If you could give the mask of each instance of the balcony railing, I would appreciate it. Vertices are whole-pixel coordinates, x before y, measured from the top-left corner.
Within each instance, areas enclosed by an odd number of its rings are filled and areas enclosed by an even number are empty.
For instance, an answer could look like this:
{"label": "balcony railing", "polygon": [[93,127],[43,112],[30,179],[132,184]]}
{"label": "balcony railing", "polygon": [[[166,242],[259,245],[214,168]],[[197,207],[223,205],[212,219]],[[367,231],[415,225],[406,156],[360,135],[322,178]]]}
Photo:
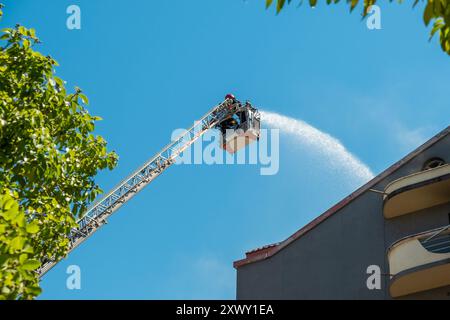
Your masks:
{"label": "balcony railing", "polygon": [[384,190],[384,200],[383,211],[385,218],[389,219],[445,203],[450,202],[450,163],[439,167],[427,170],[403,177],[390,183]]}
{"label": "balcony railing", "polygon": [[399,297],[440,287],[450,285],[450,225],[444,227],[415,235],[405,238],[393,244],[388,251],[388,256],[390,272],[392,276],[390,287],[390,293],[392,297]]}

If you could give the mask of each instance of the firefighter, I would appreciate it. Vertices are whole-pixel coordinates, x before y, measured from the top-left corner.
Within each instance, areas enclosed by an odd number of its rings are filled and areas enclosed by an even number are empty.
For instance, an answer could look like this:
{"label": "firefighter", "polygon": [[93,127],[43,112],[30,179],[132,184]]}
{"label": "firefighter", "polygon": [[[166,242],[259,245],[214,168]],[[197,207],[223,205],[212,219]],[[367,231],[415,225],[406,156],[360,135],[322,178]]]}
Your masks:
{"label": "firefighter", "polygon": [[237,120],[232,117],[229,117],[221,122],[220,125],[220,129],[223,135],[226,133],[226,130],[231,129],[236,129],[238,125],[238,124]]}
{"label": "firefighter", "polygon": [[229,99],[233,101],[234,104],[236,101],[236,99],[234,95],[232,94],[227,94],[225,97],[225,99]]}

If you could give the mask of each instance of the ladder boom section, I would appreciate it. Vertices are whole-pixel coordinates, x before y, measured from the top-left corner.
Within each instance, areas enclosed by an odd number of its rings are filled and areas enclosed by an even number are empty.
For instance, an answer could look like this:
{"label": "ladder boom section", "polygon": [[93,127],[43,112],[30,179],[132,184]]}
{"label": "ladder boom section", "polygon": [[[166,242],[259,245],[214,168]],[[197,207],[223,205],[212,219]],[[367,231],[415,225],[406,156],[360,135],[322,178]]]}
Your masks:
{"label": "ladder boom section", "polygon": [[[230,116],[236,100],[227,97],[223,102],[216,106],[205,115],[190,128],[177,138],[170,143],[137,170],[120,183],[102,198],[91,206],[78,222],[78,227],[73,229],[69,236],[69,253],[107,222],[107,218],[109,217],[126,202],[151,182],[175,162],[176,158],[208,130],[214,128],[224,119]],[[37,271],[41,277],[53,267],[58,261],[51,259],[47,259]]]}

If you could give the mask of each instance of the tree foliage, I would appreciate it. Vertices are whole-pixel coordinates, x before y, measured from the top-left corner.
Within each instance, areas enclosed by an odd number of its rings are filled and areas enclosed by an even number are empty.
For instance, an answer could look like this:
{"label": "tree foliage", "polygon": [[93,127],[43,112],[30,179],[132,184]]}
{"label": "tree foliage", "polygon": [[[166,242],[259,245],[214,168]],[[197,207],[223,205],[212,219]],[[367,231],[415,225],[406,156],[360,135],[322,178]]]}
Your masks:
{"label": "tree foliage", "polygon": [[21,298],[28,299],[32,298],[41,293],[35,271],[41,263],[35,257],[35,252],[32,245],[33,242],[38,241],[39,225],[38,220],[29,220],[23,211],[19,209],[19,204],[13,196],[9,192],[5,190],[6,192],[0,195],[0,299],[15,299],[20,296]]}
{"label": "tree foliage", "polygon": [[[443,51],[450,55],[450,0],[421,0],[426,1],[423,17],[424,24],[428,27],[432,21],[432,27],[430,33],[430,41],[436,33],[438,33],[441,47]],[[281,11],[285,5],[294,2],[291,0],[266,0],[266,8],[269,8],[272,4],[276,3],[276,10],[278,14]],[[364,6],[362,14],[364,17],[368,14],[368,10],[372,5],[376,4],[377,0],[363,0],[363,4]],[[358,0],[346,0],[346,1],[350,8],[350,12],[354,10],[360,1]],[[337,4],[341,0],[326,0],[326,5]],[[315,7],[318,1],[316,0],[309,0],[310,7]],[[419,0],[414,0],[413,5],[414,7],[421,1]],[[401,4],[404,0],[396,0]],[[300,0],[301,3],[304,0]],[[390,0],[391,3],[394,0]]]}
{"label": "tree foliage", "polygon": [[92,135],[96,121],[101,119],[89,114],[85,107],[88,102],[87,98],[77,87],[74,93],[67,93],[64,81],[54,75],[57,63],[51,56],[44,56],[33,49],[39,42],[34,30],[17,25],[13,28],[3,29],[0,37],[0,68],[0,286],[0,298],[32,298],[39,293],[37,275],[33,271],[45,257],[60,259],[66,255],[69,243],[68,236],[71,229],[77,226],[76,220],[85,210],[87,206],[101,191],[93,179],[99,170],[106,168],[112,169],[116,164],[118,155],[107,151],[105,140],[100,136]]}

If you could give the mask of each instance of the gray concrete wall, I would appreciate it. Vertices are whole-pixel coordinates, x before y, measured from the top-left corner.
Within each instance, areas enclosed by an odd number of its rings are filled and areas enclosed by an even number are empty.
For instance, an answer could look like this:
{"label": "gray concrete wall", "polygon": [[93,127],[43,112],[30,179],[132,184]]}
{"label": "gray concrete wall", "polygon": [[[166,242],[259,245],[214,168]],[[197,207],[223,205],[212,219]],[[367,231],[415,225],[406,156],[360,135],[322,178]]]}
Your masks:
{"label": "gray concrete wall", "polygon": [[[389,274],[389,269],[386,252],[392,243],[403,237],[449,224],[450,203],[389,220],[384,219],[382,211],[383,200],[380,194],[368,191],[310,231],[270,258],[240,267],[237,271],[237,299],[391,299],[388,291],[389,277],[384,275],[381,290],[369,290],[366,285],[367,275],[366,270],[369,265],[379,265],[384,273]],[[420,171],[425,161],[433,157],[440,157],[450,164],[450,136],[447,136],[403,166],[391,175],[377,184],[374,188],[381,191],[388,183],[403,176]],[[450,299],[450,287],[434,290],[406,297],[411,299],[424,298]]]}

